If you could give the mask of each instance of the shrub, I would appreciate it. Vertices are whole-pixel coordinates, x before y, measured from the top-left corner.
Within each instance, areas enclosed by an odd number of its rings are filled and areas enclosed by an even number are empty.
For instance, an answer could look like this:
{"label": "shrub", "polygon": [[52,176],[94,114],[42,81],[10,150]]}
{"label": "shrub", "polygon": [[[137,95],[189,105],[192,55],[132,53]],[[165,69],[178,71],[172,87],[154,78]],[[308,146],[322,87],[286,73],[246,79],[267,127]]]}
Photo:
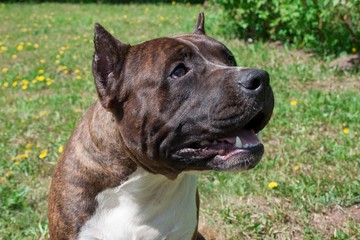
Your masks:
{"label": "shrub", "polygon": [[221,33],[228,37],[237,38],[265,40],[279,40],[283,42],[295,44],[298,47],[308,48],[317,53],[323,55],[333,54],[338,55],[343,52],[355,52],[359,51],[360,45],[360,0],[326,0],[322,1],[310,0],[286,1],[282,0],[212,0],[213,3],[220,8],[221,12],[218,16],[220,19],[218,28]]}

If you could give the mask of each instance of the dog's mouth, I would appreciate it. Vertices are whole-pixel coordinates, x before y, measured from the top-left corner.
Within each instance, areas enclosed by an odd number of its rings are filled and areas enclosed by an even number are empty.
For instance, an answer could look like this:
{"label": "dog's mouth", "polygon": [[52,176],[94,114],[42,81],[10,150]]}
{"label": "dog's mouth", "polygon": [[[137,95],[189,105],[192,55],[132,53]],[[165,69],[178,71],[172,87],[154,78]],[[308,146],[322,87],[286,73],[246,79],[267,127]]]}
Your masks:
{"label": "dog's mouth", "polygon": [[197,169],[226,170],[246,170],[255,167],[260,160],[264,152],[264,147],[261,142],[260,131],[263,127],[251,121],[246,127],[241,128],[217,139],[206,139],[195,142],[174,152],[171,156]]}

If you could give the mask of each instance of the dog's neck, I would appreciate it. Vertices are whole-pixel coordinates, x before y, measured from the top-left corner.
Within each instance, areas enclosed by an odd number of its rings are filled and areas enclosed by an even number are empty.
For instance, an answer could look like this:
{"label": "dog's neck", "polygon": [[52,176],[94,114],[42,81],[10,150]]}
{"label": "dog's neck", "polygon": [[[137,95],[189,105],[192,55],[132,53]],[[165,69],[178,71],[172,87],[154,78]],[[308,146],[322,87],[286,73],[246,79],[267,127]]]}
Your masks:
{"label": "dog's neck", "polygon": [[139,166],[136,171],[129,176],[128,180],[119,186],[114,188],[107,189],[99,193],[96,198],[98,203],[95,214],[85,224],[81,229],[79,239],[176,239],[191,239],[197,227],[197,195],[196,176],[191,174],[185,173],[179,175],[175,180],[171,180],[159,174],[155,175],[147,172]]}

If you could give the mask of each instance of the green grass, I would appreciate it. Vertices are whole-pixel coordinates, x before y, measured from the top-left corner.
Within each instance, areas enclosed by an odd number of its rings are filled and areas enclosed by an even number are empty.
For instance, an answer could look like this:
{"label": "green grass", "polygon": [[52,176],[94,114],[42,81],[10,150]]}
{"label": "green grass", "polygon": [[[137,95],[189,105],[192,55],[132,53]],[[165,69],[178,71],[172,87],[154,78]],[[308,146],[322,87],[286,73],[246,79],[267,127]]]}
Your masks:
{"label": "green grass", "polygon": [[[360,202],[360,123],[360,74],[355,72],[338,72],[329,68],[329,62],[320,60],[305,53],[284,47],[275,47],[266,43],[257,43],[250,45],[234,40],[224,40],[236,56],[239,65],[263,68],[269,71],[276,100],[276,104],[272,120],[263,133],[266,153],[261,163],[255,169],[241,173],[207,173],[199,177],[202,206],[201,219],[217,233],[219,239],[340,239],[358,239],[360,235],[359,220],[359,208],[347,208]],[[83,5],[49,4],[34,5],[0,4],[0,96],[0,239],[34,239],[47,238],[46,199],[52,170],[60,154],[58,149],[65,144],[74,127],[84,111],[97,98],[91,72],[93,24],[98,21],[123,42],[135,44],[147,39],[192,31],[201,6],[175,5]],[[207,28],[209,34],[221,39],[212,30],[213,10],[204,10],[208,17]],[[346,213],[335,223],[325,222],[326,217],[333,218],[341,213]],[[277,182],[279,187],[272,189],[268,188],[269,182]],[[344,127],[349,129],[348,135],[344,133]],[[290,105],[296,99],[297,105]]]}

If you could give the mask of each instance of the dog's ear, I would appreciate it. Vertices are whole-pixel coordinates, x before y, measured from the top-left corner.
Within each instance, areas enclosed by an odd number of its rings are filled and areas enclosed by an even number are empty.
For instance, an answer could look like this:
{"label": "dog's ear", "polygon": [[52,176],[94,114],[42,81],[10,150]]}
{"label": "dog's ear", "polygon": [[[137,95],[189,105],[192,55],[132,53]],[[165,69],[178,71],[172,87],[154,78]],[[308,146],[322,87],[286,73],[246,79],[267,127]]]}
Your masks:
{"label": "dog's ear", "polygon": [[200,12],[198,18],[197,22],[194,29],[194,34],[198,34],[205,35],[205,26],[204,28],[205,20],[205,16],[203,12]]}
{"label": "dog's ear", "polygon": [[92,64],[94,79],[100,101],[104,108],[110,110],[116,106],[116,104],[122,102],[121,95],[121,91],[124,84],[121,78],[121,74],[130,45],[124,44],[115,38],[99,24],[95,23],[95,32],[94,41],[95,51]]}

